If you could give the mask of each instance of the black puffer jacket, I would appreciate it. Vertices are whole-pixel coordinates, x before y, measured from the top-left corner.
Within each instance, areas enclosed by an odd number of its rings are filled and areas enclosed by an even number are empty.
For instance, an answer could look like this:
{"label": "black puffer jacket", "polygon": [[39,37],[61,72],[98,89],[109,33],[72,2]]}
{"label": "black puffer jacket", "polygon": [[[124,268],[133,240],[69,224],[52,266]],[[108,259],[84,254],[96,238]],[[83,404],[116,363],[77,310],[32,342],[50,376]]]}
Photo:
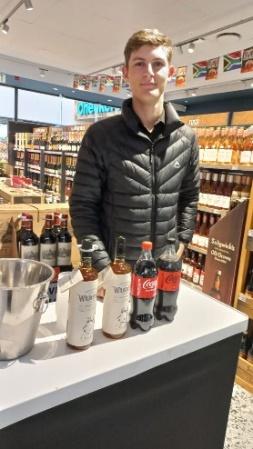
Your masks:
{"label": "black puffer jacket", "polygon": [[117,235],[124,235],[127,240],[127,259],[131,264],[137,259],[140,252],[140,244],[144,239],[153,241],[155,257],[165,249],[167,237],[175,237],[180,241],[187,242],[191,240],[194,227],[199,188],[198,151],[195,135],[189,127],[183,124],[170,103],[165,105],[165,132],[153,142],[140,130],[137,118],[132,109],[130,99],[123,102],[122,114],[98,122],[91,126],[85,135],[79,152],[70,205],[73,229],[79,242],[87,236],[97,241],[98,250],[93,253],[94,265],[100,270],[104,268],[113,256],[114,241]]}

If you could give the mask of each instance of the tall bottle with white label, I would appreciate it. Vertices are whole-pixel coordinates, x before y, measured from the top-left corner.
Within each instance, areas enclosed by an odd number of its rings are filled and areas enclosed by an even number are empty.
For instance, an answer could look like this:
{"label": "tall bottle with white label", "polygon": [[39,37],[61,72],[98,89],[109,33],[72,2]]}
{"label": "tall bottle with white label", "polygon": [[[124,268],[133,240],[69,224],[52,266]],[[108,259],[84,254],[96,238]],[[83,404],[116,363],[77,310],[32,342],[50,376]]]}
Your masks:
{"label": "tall bottle with white label", "polygon": [[111,271],[108,277],[108,282],[105,276],[105,287],[106,293],[105,293],[103,309],[102,329],[104,334],[112,338],[119,338],[123,336],[127,329],[127,324],[129,320],[129,304],[130,298],[131,276],[131,266],[125,261],[126,239],[120,235],[116,240],[115,253],[114,261],[111,264]]}
{"label": "tall bottle with white label", "polygon": [[53,267],[57,266],[56,265],[56,253],[57,247],[56,238],[54,234],[52,229],[53,223],[53,218],[51,214],[47,214],[45,220],[45,224],[44,228],[40,237],[40,261],[44,262]]}
{"label": "tall bottle with white label", "polygon": [[83,279],[72,287],[70,288],[68,313],[66,337],[68,345],[77,349],[87,349],[93,341],[96,307],[96,303],[98,283],[98,274],[94,267],[92,267],[92,254],[93,248],[92,241],[88,239],[84,239],[82,242],[81,253],[81,263],[79,269]]}

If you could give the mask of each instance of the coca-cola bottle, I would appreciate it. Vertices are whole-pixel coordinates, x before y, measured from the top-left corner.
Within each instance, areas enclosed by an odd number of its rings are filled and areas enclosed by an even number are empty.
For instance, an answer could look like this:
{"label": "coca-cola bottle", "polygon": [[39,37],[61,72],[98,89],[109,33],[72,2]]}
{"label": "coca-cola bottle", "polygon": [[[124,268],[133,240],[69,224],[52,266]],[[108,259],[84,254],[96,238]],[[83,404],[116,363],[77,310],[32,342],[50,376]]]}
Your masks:
{"label": "coca-cola bottle", "polygon": [[156,301],[155,306],[155,315],[158,320],[165,319],[168,321],[173,321],[175,315],[177,310],[177,298],[179,290],[180,281],[181,275],[181,261],[178,256],[176,250],[176,240],[173,238],[169,238],[167,248],[159,258],[157,262],[158,272],[158,289]]}
{"label": "coca-cola bottle", "polygon": [[152,251],[152,242],[148,241],[144,241],[141,245],[142,251],[135,265],[132,280],[132,287],[131,291],[133,299],[133,309],[130,320],[130,324],[132,328],[139,328],[144,331],[148,331],[152,326],[154,322],[154,316],[153,312],[157,289],[157,271],[156,264],[152,256],[151,249]]}

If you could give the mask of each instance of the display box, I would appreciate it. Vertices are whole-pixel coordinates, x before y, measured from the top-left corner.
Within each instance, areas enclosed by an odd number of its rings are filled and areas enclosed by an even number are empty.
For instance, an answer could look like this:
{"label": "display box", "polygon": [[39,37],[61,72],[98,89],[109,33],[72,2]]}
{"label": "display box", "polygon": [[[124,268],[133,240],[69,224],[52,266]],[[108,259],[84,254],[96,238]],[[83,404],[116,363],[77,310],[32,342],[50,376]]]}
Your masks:
{"label": "display box", "polygon": [[14,257],[18,257],[16,242],[16,230],[19,226],[19,219],[22,213],[26,212],[32,215],[34,222],[36,219],[36,214],[35,210],[31,206],[24,204],[25,205],[5,204],[0,204],[0,258]]}
{"label": "display box", "polygon": [[71,252],[72,256],[71,258],[73,266],[76,267],[79,265],[80,259],[79,249],[78,249],[76,240],[73,234],[73,230],[71,226],[71,222],[69,212],[69,208],[68,203],[57,203],[53,204],[40,204],[32,205],[36,215],[36,219],[34,221],[34,231],[38,236],[41,234],[45,221],[46,214],[54,213],[55,212],[59,212],[63,214],[68,214],[68,228],[72,236],[72,250]]}
{"label": "display box", "polygon": [[4,183],[0,183],[0,197],[1,197],[7,202],[11,204],[31,204],[42,203],[44,200],[44,195],[36,192],[31,189],[27,188],[17,188],[8,186]]}

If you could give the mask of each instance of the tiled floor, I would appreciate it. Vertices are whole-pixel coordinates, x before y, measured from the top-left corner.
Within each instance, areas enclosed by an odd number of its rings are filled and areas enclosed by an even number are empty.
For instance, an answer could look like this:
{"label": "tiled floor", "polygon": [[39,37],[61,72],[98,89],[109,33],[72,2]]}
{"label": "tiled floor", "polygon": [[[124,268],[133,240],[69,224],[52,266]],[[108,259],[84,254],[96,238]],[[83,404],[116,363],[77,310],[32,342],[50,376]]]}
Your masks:
{"label": "tiled floor", "polygon": [[234,386],[230,410],[225,442],[224,449],[253,449],[253,395],[248,392],[239,386],[240,385],[235,384]]}

